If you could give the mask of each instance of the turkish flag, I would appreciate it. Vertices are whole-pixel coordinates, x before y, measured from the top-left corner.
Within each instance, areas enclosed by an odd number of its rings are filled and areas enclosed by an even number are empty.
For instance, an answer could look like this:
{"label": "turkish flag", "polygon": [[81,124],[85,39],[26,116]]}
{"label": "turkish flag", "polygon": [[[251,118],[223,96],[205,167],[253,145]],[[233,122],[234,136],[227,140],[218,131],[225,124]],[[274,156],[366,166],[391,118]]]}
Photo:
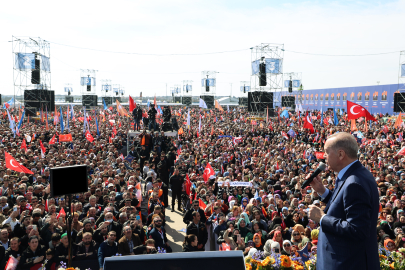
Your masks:
{"label": "turkish flag", "polygon": [[206,205],[201,199],[200,197],[199,199],[199,207],[203,210],[205,210],[206,209]]}
{"label": "turkish flag", "polygon": [[136,104],[132,98],[133,97],[129,96],[129,111],[131,112],[136,108]]}
{"label": "turkish flag", "polygon": [[315,155],[317,159],[324,159],[324,152],[315,152]]}
{"label": "turkish flag", "polygon": [[309,116],[308,112],[307,111],[306,116],[304,119],[304,125],[303,127],[307,129],[310,129],[311,133],[314,133],[314,130],[312,122],[310,117]]}
{"label": "turkish flag", "polygon": [[60,211],[57,216],[57,220],[58,219],[63,215],[64,216],[66,216],[66,214],[63,207],[62,207]]}
{"label": "turkish flag", "polygon": [[[14,270],[16,269],[19,262],[15,257],[11,255],[8,260],[6,265],[5,270]],[[6,102],[5,104],[7,104]]]}
{"label": "turkish flag", "polygon": [[397,155],[401,155],[405,156],[405,147],[402,147],[398,153],[397,154]]}
{"label": "turkish flag", "polygon": [[191,187],[192,185],[190,180],[188,174],[186,176],[186,180],[185,187],[186,193],[189,197],[191,193]]}
{"label": "turkish flag", "polygon": [[33,174],[33,172],[29,170],[29,169],[22,165],[17,162],[9,153],[5,152],[5,157],[6,167],[9,169],[19,172],[21,172],[29,174]]}
{"label": "turkish flag", "polygon": [[94,140],[93,136],[92,136],[88,130],[87,130],[85,135],[86,139],[90,142],[93,142]]}
{"label": "turkish flag", "polygon": [[40,144],[41,152],[42,159],[43,158],[45,157],[46,149],[42,143],[41,139],[40,141],[39,139]]}
{"label": "turkish flag", "polygon": [[378,121],[363,107],[353,102],[347,100],[347,107],[348,119],[357,119],[361,117],[365,117],[366,120]]}
{"label": "turkish flag", "polygon": [[23,141],[21,145],[21,149],[25,149],[25,153],[27,151],[27,147],[25,139],[23,139]]}
{"label": "turkish flag", "polygon": [[207,163],[207,166],[206,166],[203,174],[203,178],[205,182],[207,182],[210,176],[216,175],[215,174],[215,173],[212,167],[209,163]]}
{"label": "turkish flag", "polygon": [[55,134],[49,142],[49,145],[55,144],[56,140],[55,136],[56,136]]}
{"label": "turkish flag", "polygon": [[72,140],[72,136],[69,132],[69,134],[59,135],[59,142],[70,142],[74,141]]}

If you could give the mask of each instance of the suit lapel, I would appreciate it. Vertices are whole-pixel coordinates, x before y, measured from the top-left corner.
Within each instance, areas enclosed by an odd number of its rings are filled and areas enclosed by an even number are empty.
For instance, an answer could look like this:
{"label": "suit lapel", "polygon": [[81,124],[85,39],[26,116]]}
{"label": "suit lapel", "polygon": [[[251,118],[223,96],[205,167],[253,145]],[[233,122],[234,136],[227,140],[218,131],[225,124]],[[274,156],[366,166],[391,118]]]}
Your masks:
{"label": "suit lapel", "polygon": [[361,166],[361,162],[357,161],[355,163],[351,165],[347,171],[345,173],[342,178],[339,182],[339,184],[334,190],[332,196],[327,205],[325,208],[325,213],[327,212],[331,204],[335,199],[340,190],[344,184],[348,176],[351,175],[352,172],[357,169]]}

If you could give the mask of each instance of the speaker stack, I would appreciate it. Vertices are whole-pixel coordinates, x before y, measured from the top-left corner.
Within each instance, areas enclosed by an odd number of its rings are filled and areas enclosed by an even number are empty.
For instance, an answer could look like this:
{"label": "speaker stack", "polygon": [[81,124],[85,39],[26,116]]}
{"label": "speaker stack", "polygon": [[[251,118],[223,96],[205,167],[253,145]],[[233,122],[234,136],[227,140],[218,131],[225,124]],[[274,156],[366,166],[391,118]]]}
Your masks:
{"label": "speaker stack", "polygon": [[208,109],[210,109],[214,108],[214,96],[208,95],[201,95],[200,97],[206,104]]}
{"label": "speaker stack", "polygon": [[35,90],[25,90],[24,93],[24,107],[26,108],[27,112],[27,116],[32,116],[36,115],[36,112],[41,110],[41,107],[43,110],[54,111],[55,109],[55,100],[54,91],[50,90],[39,90],[33,89]]}
{"label": "speaker stack", "polygon": [[282,96],[282,102],[281,106],[284,107],[289,107],[294,110],[295,110],[295,97],[293,96]]}
{"label": "speaker stack", "polygon": [[104,106],[104,101],[106,105],[112,105],[113,101],[113,98],[111,97],[102,97],[103,102],[104,100],[103,104]]}
{"label": "speaker stack", "polygon": [[68,103],[73,103],[73,99],[74,101],[73,96],[65,96],[65,102]]}
{"label": "speaker stack", "polygon": [[248,111],[251,112],[265,112],[268,107],[270,116],[273,112],[273,93],[271,92],[255,91],[253,92],[249,92],[248,95]]}
{"label": "speaker stack", "polygon": [[405,110],[405,93],[394,93],[394,112],[404,112]]}
{"label": "speaker stack", "polygon": [[241,106],[248,106],[248,98],[244,97],[239,97],[238,105],[239,104]]}
{"label": "speaker stack", "polygon": [[191,105],[192,103],[192,97],[190,96],[183,96],[182,99],[182,104],[185,105]]}
{"label": "speaker stack", "polygon": [[85,108],[94,107],[92,106],[97,106],[97,99],[98,99],[97,95],[82,95],[82,105],[85,106],[87,107]]}

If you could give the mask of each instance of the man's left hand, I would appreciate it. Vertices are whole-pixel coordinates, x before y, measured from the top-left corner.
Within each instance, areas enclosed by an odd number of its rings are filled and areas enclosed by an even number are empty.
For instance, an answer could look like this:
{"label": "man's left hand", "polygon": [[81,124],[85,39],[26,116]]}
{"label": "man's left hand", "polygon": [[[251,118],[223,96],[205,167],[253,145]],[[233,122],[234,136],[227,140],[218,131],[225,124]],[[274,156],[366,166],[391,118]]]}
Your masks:
{"label": "man's left hand", "polygon": [[319,223],[320,220],[325,213],[318,207],[314,205],[309,205],[309,209],[308,214],[309,218],[315,222],[315,223]]}

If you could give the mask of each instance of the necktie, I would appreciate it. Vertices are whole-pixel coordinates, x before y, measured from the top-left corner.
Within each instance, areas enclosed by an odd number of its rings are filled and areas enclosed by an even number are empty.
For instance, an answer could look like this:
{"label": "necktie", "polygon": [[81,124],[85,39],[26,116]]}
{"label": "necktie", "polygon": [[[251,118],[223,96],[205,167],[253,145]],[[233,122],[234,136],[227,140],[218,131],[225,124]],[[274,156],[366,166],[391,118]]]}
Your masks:
{"label": "necktie", "polygon": [[340,184],[340,180],[338,177],[336,180],[335,189],[333,189],[337,192],[338,189]]}

